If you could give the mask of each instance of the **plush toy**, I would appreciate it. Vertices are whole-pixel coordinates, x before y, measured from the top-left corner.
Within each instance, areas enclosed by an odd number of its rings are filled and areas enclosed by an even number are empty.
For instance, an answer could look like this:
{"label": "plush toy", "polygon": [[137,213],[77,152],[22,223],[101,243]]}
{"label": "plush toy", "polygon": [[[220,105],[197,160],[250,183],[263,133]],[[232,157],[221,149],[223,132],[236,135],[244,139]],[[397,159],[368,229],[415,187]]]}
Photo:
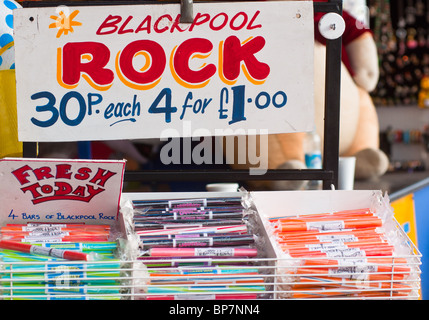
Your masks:
{"label": "plush toy", "polygon": [[420,85],[420,89],[418,97],[418,104],[420,108],[429,108],[429,78],[428,76],[424,76],[421,80]]}
{"label": "plush toy", "polygon": [[[379,125],[375,107],[369,94],[376,86],[379,75],[377,50],[374,39],[370,30],[363,27],[361,23],[345,11],[343,12],[346,28],[342,38],[343,47],[341,69],[340,128],[340,141],[339,150],[340,156],[356,156],[355,179],[369,179],[383,175],[387,170],[389,162],[387,157],[379,148]],[[305,169],[304,154],[304,140],[306,133],[271,134],[268,138],[268,169]],[[314,83],[315,109],[315,127],[323,143],[325,84],[325,67],[326,51],[325,40],[318,31],[318,22],[325,13],[315,13]],[[291,181],[255,182],[255,188],[283,189],[293,190],[305,187],[306,181]],[[237,166],[232,167],[242,169],[246,166]]]}

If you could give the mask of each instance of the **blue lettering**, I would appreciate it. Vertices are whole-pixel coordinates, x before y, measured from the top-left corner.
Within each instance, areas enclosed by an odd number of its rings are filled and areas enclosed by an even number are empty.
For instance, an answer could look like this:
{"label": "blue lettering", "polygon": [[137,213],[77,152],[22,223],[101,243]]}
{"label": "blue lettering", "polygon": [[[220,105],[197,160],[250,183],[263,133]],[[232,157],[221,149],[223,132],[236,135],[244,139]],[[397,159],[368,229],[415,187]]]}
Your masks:
{"label": "blue lettering", "polygon": [[133,118],[135,116],[139,116],[140,114],[140,102],[136,102],[137,98],[137,95],[134,95],[133,99],[132,114]]}
{"label": "blue lettering", "polygon": [[180,117],[181,121],[184,117],[184,115],[187,107],[188,108],[194,107],[190,104],[188,104],[188,100],[192,100],[193,94],[192,96],[192,92],[189,92],[186,97],[185,101],[182,107],[182,113]]}
{"label": "blue lettering", "polygon": [[[104,118],[109,119],[113,117],[119,118],[126,117],[131,117],[140,116],[141,108],[140,102],[137,101],[137,95],[134,95],[132,103],[128,102],[124,102],[110,103],[104,111]],[[130,121],[135,122],[135,119],[123,119],[117,122],[129,120]]]}
{"label": "blue lettering", "polygon": [[[94,106],[102,102],[103,99],[101,95],[96,93],[95,94],[91,93],[89,93],[88,96],[88,115],[92,115],[92,106]],[[95,100],[93,100],[93,96],[94,97],[98,98]]]}
{"label": "blue lettering", "polygon": [[22,219],[25,220],[39,220],[40,218],[40,216],[38,215],[32,214],[22,213]]}
{"label": "blue lettering", "polygon": [[[264,109],[268,107],[271,101],[271,99],[270,95],[266,92],[262,91],[257,95],[255,100],[255,104],[258,109]],[[264,97],[265,101],[265,103],[263,104],[260,103],[260,98],[263,97]]]}
{"label": "blue lettering", "polygon": [[[225,108],[224,107],[224,100],[226,104],[228,104],[229,97],[228,90],[226,87],[222,88],[220,96],[220,106],[218,111],[219,113],[219,119],[225,119],[228,117],[226,113],[229,110]],[[224,98],[224,96],[226,96],[225,99]]]}
{"label": "blue lettering", "polygon": [[[84,118],[86,113],[86,103],[80,92],[71,91],[67,93],[66,93],[62,99],[61,98],[60,107],[60,116],[63,122],[67,125],[72,126],[76,126],[80,124]],[[67,107],[68,101],[73,98],[78,101],[79,106],[79,110],[78,114],[75,119],[70,119],[67,114]]]}
{"label": "blue lettering", "polygon": [[183,119],[187,108],[192,108],[192,110],[195,114],[200,113],[204,113],[206,108],[212,100],[211,98],[202,100],[203,99],[198,99],[192,104],[188,103],[189,100],[192,100],[193,97],[192,92],[189,92],[186,97],[185,101],[182,107],[182,113],[180,117],[181,121]]}
{"label": "blue lettering", "polygon": [[130,107],[131,109],[131,105],[130,103],[126,103],[124,106],[123,112],[124,116],[128,117],[131,113]]}
{"label": "blue lettering", "polygon": [[[277,93],[273,95],[272,104],[273,102],[274,107],[279,108],[283,107],[287,102],[287,97],[286,93],[282,91],[278,91]],[[277,101],[277,96],[279,96],[280,94],[281,98],[280,102]]]}
{"label": "blue lettering", "polygon": [[57,219],[60,220],[96,220],[96,217],[93,215],[63,215],[62,213],[58,212],[57,215]]}
{"label": "blue lettering", "polygon": [[122,109],[123,111],[124,104],[123,102],[119,102],[118,104],[117,102],[114,113],[115,117],[122,117],[123,113],[122,115]]}
{"label": "blue lettering", "polygon": [[[172,93],[170,88],[163,88],[157,97],[153,102],[147,111],[151,114],[160,114],[164,113],[165,117],[165,122],[170,124],[171,120],[171,114],[177,112],[177,108],[173,106],[172,105]],[[165,98],[165,104],[164,106],[160,106],[160,102]]]}
{"label": "blue lettering", "polygon": [[103,213],[99,213],[99,219],[102,220],[115,220],[115,217],[113,216],[104,216],[104,215]]}
{"label": "blue lettering", "polygon": [[245,103],[244,105],[245,93],[245,86],[243,85],[239,85],[241,86],[236,86],[231,88],[233,92],[233,105],[232,120],[228,122],[231,124],[241,121],[246,120],[246,118],[244,115]]}
{"label": "blue lettering", "polygon": [[31,96],[32,100],[44,99],[48,100],[46,104],[40,106],[36,106],[36,112],[47,112],[51,113],[51,117],[45,121],[39,120],[33,117],[32,116],[31,121],[34,125],[45,128],[49,127],[56,123],[59,117],[59,112],[55,106],[56,100],[55,96],[51,93],[47,91],[41,91],[43,92],[36,93]]}
{"label": "blue lettering", "polygon": [[109,119],[113,116],[112,112],[115,106],[113,103],[110,103],[106,109],[105,110],[104,115],[105,119]]}

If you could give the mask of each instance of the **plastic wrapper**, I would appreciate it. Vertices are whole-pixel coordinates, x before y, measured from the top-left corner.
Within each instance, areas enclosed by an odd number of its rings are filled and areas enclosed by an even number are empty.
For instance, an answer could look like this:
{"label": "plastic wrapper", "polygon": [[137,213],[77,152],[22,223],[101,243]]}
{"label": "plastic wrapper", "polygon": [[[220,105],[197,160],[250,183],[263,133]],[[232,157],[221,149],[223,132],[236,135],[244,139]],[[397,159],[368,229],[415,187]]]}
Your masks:
{"label": "plastic wrapper", "polygon": [[[121,240],[122,234],[119,227],[107,225],[63,224],[28,223],[23,225],[14,224],[2,226],[0,234],[1,239],[8,239],[16,243],[25,242],[26,247],[30,246],[35,249],[29,252],[4,249],[0,250],[0,282],[2,299],[13,300],[57,300],[82,299],[94,300],[121,299],[130,295],[130,289],[123,286],[128,278],[124,271],[124,264],[127,260],[121,260]],[[70,252],[69,256],[84,256],[95,257],[96,259],[69,260],[56,255],[47,254],[51,252],[66,252]]]}
{"label": "plastic wrapper", "polygon": [[256,231],[258,223],[255,210],[242,201],[247,191],[243,190],[223,198],[215,197],[154,200],[133,200],[134,215],[133,219],[134,235],[132,239],[138,241],[138,250],[137,258],[145,267],[146,277],[140,281],[141,285],[140,298],[150,300],[193,299],[254,299],[263,297],[266,289],[265,280],[260,269],[261,252],[258,248],[259,237]]}
{"label": "plastic wrapper", "polygon": [[370,208],[356,208],[342,211],[271,218],[262,218],[277,257],[276,297],[282,299],[336,299],[349,298],[362,299],[366,298],[379,299],[389,298],[406,299],[414,296],[419,284],[419,261],[408,239],[394,218],[387,195],[381,196],[374,194]]}

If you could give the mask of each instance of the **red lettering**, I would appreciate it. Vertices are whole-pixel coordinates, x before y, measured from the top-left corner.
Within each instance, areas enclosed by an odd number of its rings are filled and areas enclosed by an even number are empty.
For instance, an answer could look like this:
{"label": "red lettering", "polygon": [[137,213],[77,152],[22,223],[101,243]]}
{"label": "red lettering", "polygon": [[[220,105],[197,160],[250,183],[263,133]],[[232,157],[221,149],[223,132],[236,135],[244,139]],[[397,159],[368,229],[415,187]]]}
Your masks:
{"label": "red lettering", "polygon": [[[151,27],[157,33],[163,33],[169,30],[171,34],[176,31],[181,32],[188,31],[192,32],[196,27],[209,22],[209,27],[213,30],[217,31],[225,28],[229,24],[230,29],[236,31],[242,29],[252,30],[263,27],[261,24],[256,24],[255,22],[261,12],[258,10],[253,15],[249,21],[249,15],[245,12],[238,12],[230,19],[227,13],[222,12],[212,17],[207,13],[202,13],[198,12],[195,16],[193,22],[185,27],[180,24],[180,13],[174,18],[168,13],[157,17],[152,26],[152,18],[155,19],[150,15],[145,16],[138,26],[134,31],[132,27],[127,28],[128,24],[136,17],[128,16],[126,19],[118,15],[110,15],[101,23],[96,32],[97,35],[107,35],[117,32],[118,34],[137,33],[145,31],[149,34],[152,32]],[[123,18],[126,21],[122,22]]]}
{"label": "red lettering", "polygon": [[254,15],[250,21],[247,27],[248,30],[256,29],[257,28],[261,28],[262,26],[261,24],[253,25],[253,24],[258,16],[260,12],[259,9]]}
{"label": "red lettering", "polygon": [[[121,16],[115,16],[109,15],[103,22],[98,29],[96,33],[98,35],[103,35],[110,34],[116,32],[118,28],[117,24],[122,20]],[[107,31],[103,31],[103,29],[107,29],[105,28],[109,29]]]}
{"label": "red lettering", "polygon": [[186,31],[187,28],[183,29],[182,30],[179,26],[180,20],[180,15],[179,13],[176,17],[176,18],[171,27],[170,32],[171,33],[173,33],[176,29],[180,32]]}
{"label": "red lettering", "polygon": [[87,202],[88,202],[96,195],[100,193],[106,189],[100,188],[96,189],[92,186],[90,185],[86,185],[89,196],[87,196]]}
{"label": "red lettering", "polygon": [[46,185],[41,186],[41,191],[46,194],[48,194],[52,192],[53,191],[53,187],[50,185],[46,184]]}
{"label": "red lettering", "polygon": [[[212,30],[217,31],[222,29],[226,25],[228,21],[228,17],[226,13],[220,13],[215,16],[214,16],[212,20],[211,20],[209,25]],[[214,23],[214,21],[219,17],[223,17],[223,21],[219,26],[215,26]]]}
{"label": "red lettering", "polygon": [[42,167],[40,168],[34,169],[33,172],[38,180],[53,178],[54,177],[51,173],[51,168],[49,167]]}
{"label": "red lettering", "polygon": [[120,28],[119,27],[118,34],[133,33],[133,29],[125,29],[125,28],[129,22],[134,17],[130,16],[129,16]]}
{"label": "red lettering", "polygon": [[[110,58],[110,51],[106,45],[96,42],[78,42],[74,43],[67,43],[63,48],[63,60],[62,65],[63,75],[63,82],[68,85],[74,85],[78,83],[83,72],[90,77],[96,84],[104,86],[103,85],[111,84],[114,78],[114,73],[109,69],[105,68]],[[83,63],[82,55],[87,54],[91,55],[91,60]]]}
{"label": "red lettering", "polygon": [[188,30],[191,31],[193,30],[195,26],[201,25],[205,23],[210,20],[210,15],[208,14],[203,14],[199,12],[195,15],[195,16],[193,21]]}
{"label": "red lettering", "polygon": [[[261,84],[268,77],[271,67],[256,58],[256,54],[265,47],[265,39],[261,36],[256,36],[242,43],[236,36],[231,36],[222,42],[217,63],[205,64],[198,69],[192,67],[192,59],[204,59],[210,55],[214,47],[210,40],[201,38],[191,38],[176,46],[169,56],[171,60],[167,61],[168,57],[161,44],[153,40],[143,39],[127,43],[123,50],[115,51],[114,68],[106,68],[111,59],[110,49],[104,44],[95,42],[68,43],[58,50],[58,80],[59,84],[68,89],[76,87],[82,77],[96,90],[108,90],[114,81],[115,73],[125,86],[138,90],[148,90],[158,85],[168,63],[174,79],[183,86],[190,88],[205,86],[218,68],[221,80],[229,84],[234,82],[243,71],[247,79],[254,84]],[[116,15],[110,15],[102,22],[97,31],[97,35],[103,35],[115,33],[124,34],[144,32],[151,33],[177,32],[181,33],[187,31],[191,32],[200,26],[213,31],[217,31],[228,28],[232,31],[245,30],[252,30],[263,27],[257,21],[260,11],[254,12],[252,16],[242,10],[231,15],[225,12],[219,12],[213,17],[208,13],[197,13],[192,23],[184,26],[180,22],[180,13],[173,18],[169,13],[154,17],[147,15],[140,18],[138,27],[134,29],[132,21],[136,18],[132,16],[124,17]],[[143,56],[146,62],[139,68],[139,61],[137,56]],[[20,177],[23,181],[27,181],[24,175],[28,175],[25,171]]]}
{"label": "red lettering", "polygon": [[83,186],[78,186],[73,192],[73,194],[77,196],[84,197],[85,195],[85,187]]}
{"label": "red lettering", "polygon": [[170,15],[166,14],[161,16],[156,20],[154,24],[154,28],[155,32],[160,33],[162,33],[168,30],[168,26],[166,26],[161,29],[160,30],[158,25],[159,25],[161,20],[165,18],[166,18],[170,21],[172,21],[172,17]]}
{"label": "red lettering", "polygon": [[[119,59],[119,64],[123,75],[129,80],[138,84],[148,84],[154,82],[162,76],[166,65],[166,57],[163,48],[156,42],[149,40],[139,40],[131,43],[126,46],[121,53]],[[136,53],[141,52],[141,51],[146,52],[150,55],[152,62],[149,68],[141,72],[136,70],[133,65],[133,59]]]}
{"label": "red lettering", "polygon": [[70,164],[58,164],[60,165],[56,165],[56,179],[70,179],[72,174],[69,170],[70,170],[71,166]]}
{"label": "red lettering", "polygon": [[93,171],[90,168],[86,167],[82,167],[77,170],[78,173],[75,174],[75,179],[80,180],[85,180],[89,179],[90,175],[90,173]]}
{"label": "red lettering", "polygon": [[30,191],[33,197],[33,198],[37,198],[43,196],[37,190],[40,186],[39,182],[34,184],[20,189],[25,193],[26,191]]}
{"label": "red lettering", "polygon": [[257,80],[262,80],[266,79],[270,72],[270,67],[265,63],[258,61],[255,55],[258,52],[265,46],[265,38],[258,36],[248,41],[242,45],[236,36],[230,36],[224,41],[223,56],[223,65],[221,66],[224,77],[229,80],[232,81],[238,78],[240,71],[241,62],[243,61],[251,77]]}
{"label": "red lettering", "polygon": [[96,174],[95,175],[89,182],[96,184],[103,187],[107,180],[111,178],[111,177],[117,173],[106,170],[105,169],[99,168]]}
{"label": "red lettering", "polygon": [[[246,23],[247,23],[248,19],[248,18],[247,14],[243,12],[239,12],[231,19],[230,26],[231,29],[237,31],[243,28]],[[239,17],[241,16],[243,17],[243,21],[237,26],[234,25],[234,23],[238,17]]]}
{"label": "red lettering", "polygon": [[12,173],[17,179],[21,185],[31,182],[26,178],[30,176],[29,175],[27,171],[32,170],[32,169],[30,166],[26,165],[13,171],[12,172]]}
{"label": "red lettering", "polygon": [[54,195],[57,196],[61,196],[66,195],[70,193],[71,193],[72,189],[71,185],[65,182],[55,182],[55,185],[58,189],[55,190]]}
{"label": "red lettering", "polygon": [[140,24],[136,29],[135,32],[136,33],[143,31],[147,31],[148,34],[150,34],[151,30],[150,31],[151,20],[151,16],[146,16],[146,17]]}
{"label": "red lettering", "polygon": [[179,77],[183,80],[189,83],[196,84],[201,83],[207,80],[213,76],[216,72],[216,66],[213,64],[209,64],[197,71],[190,69],[189,65],[189,61],[195,53],[209,53],[212,51],[213,47],[212,43],[209,40],[201,38],[193,38],[184,41],[177,49],[173,61],[174,69]]}

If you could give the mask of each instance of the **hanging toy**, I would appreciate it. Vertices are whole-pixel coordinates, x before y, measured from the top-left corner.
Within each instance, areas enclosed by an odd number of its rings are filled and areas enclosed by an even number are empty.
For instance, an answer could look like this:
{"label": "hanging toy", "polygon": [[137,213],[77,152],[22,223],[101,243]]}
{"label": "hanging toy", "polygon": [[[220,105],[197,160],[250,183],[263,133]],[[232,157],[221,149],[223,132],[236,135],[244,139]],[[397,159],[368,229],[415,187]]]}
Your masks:
{"label": "hanging toy", "polygon": [[418,100],[418,104],[420,108],[429,108],[429,76],[423,76],[420,83],[420,90]]}

